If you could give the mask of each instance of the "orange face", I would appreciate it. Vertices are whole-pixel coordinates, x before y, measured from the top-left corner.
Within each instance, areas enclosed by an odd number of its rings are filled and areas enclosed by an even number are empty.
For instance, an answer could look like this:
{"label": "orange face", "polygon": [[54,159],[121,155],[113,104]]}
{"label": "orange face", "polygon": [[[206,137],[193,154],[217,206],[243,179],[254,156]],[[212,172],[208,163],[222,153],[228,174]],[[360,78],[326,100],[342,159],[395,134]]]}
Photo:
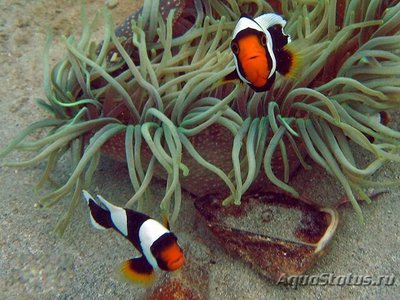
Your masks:
{"label": "orange face", "polygon": [[161,258],[167,266],[168,270],[173,271],[179,269],[184,263],[184,257],[182,249],[180,247],[177,243],[173,243],[162,251],[161,255]]}
{"label": "orange face", "polygon": [[257,87],[262,87],[267,83],[268,77],[270,73],[270,68],[268,62],[266,50],[266,39],[265,35],[260,36],[255,34],[249,34],[242,37],[236,42],[232,44],[232,49],[235,54],[244,74],[241,75],[246,78],[253,85]]}

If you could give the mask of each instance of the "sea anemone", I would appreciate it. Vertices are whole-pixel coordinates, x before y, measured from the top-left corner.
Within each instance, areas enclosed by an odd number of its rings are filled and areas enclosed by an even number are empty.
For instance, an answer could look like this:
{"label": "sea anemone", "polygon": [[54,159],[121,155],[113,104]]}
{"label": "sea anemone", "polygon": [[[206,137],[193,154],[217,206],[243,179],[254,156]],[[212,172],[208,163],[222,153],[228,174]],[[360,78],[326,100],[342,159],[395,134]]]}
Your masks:
{"label": "sea anemone", "polygon": [[[160,205],[161,209],[171,214],[172,223],[178,217],[182,188],[197,196],[217,192],[225,196],[224,204],[240,204],[241,195],[250,190],[265,190],[272,184],[295,196],[299,193],[289,185],[290,175],[299,164],[308,169],[306,155],[340,182],[361,221],[362,213],[357,199],[370,200],[363,188],[370,186],[387,186],[394,182],[376,183],[371,177],[387,161],[400,161],[398,153],[400,133],[386,125],[386,113],[397,108],[400,94],[400,4],[390,1],[272,1],[271,5],[264,1],[146,1],[141,11],[130,17],[116,30],[109,12],[104,8],[90,24],[83,4],[82,15],[83,30],[79,39],[73,36],[64,39],[66,57],[51,69],[47,60],[52,39],[49,33],[44,53],[44,87],[47,99],[37,103],[53,115],[29,126],[0,153],[2,157],[14,150],[37,151],[36,156],[23,162],[8,162],[8,166],[29,167],[47,159],[47,165],[37,187],[50,180],[60,158],[69,150],[72,154],[73,170],[68,180],[60,187],[38,199],[38,205],[50,207],[72,192],[70,207],[56,227],[62,233],[80,200],[82,188],[88,189],[102,153],[120,161],[126,161],[134,193],[125,206],[142,210],[152,177],[166,178],[165,193]],[[299,52],[304,65],[296,79],[279,77],[268,92],[256,93],[241,84],[223,83],[222,79],[235,69],[230,44],[232,32],[241,13],[255,16],[275,10],[289,21],[286,28]],[[100,44],[90,38],[100,16],[104,19],[104,37]],[[361,166],[355,162],[360,147],[371,153],[369,165]],[[42,129],[48,129],[46,136],[34,141],[26,141],[27,137]]]}

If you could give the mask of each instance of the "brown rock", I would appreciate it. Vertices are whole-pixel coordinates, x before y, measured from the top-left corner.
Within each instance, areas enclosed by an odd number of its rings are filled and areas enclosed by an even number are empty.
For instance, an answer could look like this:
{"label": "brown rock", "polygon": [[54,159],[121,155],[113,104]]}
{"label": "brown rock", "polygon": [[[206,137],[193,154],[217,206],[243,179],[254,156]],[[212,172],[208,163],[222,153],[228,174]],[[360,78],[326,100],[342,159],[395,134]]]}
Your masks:
{"label": "brown rock", "polygon": [[338,221],[338,214],[334,209],[322,208],[299,199],[293,198],[284,194],[271,192],[266,194],[254,194],[243,197],[241,206],[222,206],[222,199],[210,196],[204,197],[196,200],[195,205],[206,221],[208,227],[221,243],[230,255],[237,256],[248,262],[261,274],[276,282],[282,276],[298,275],[303,273],[314,265],[317,259],[323,254],[336,229]]}

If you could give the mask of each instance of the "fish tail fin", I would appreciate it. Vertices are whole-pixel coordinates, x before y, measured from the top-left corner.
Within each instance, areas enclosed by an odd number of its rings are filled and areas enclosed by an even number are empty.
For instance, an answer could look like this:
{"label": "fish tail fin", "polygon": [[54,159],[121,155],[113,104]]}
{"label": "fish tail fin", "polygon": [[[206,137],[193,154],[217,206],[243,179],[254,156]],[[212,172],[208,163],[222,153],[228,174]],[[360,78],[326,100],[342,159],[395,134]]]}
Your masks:
{"label": "fish tail fin", "polygon": [[149,286],[154,282],[155,278],[155,272],[153,268],[144,256],[133,258],[122,263],[120,270],[123,278],[129,281],[142,286]]}
{"label": "fish tail fin", "polygon": [[98,229],[107,229],[113,227],[113,225],[110,212],[107,210],[100,207],[90,193],[89,193],[85,190],[83,190],[83,195],[88,205],[90,210],[90,214],[91,222],[94,227]]}
{"label": "fish tail fin", "polygon": [[297,49],[304,49],[304,45],[300,47],[300,42],[292,42],[287,44],[276,52],[277,68],[276,66],[278,72],[286,77],[294,79],[299,78],[304,62],[303,57]]}
{"label": "fish tail fin", "polygon": [[97,194],[96,197],[100,202],[103,205],[110,211],[112,211],[117,208],[118,208],[118,207],[109,202],[104,198],[101,195]]}

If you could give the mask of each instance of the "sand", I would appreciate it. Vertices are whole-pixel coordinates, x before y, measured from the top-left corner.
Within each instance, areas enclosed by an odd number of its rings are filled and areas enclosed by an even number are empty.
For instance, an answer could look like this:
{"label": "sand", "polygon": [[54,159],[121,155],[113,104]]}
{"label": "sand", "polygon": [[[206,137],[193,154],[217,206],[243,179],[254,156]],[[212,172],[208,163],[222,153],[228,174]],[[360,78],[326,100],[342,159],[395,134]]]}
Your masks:
{"label": "sand", "polygon": [[[38,193],[34,192],[34,186],[45,166],[41,164],[35,168],[19,169],[0,167],[0,299],[143,299],[147,291],[122,281],[116,274],[116,270],[121,262],[137,254],[128,242],[112,231],[98,231],[90,226],[87,208],[82,201],[63,237],[58,237],[52,229],[69,203],[64,200],[51,209],[38,209],[33,206],[40,194],[50,190],[48,186]],[[362,206],[366,222],[363,226],[358,222],[351,206],[340,208],[340,223],[327,255],[321,258],[315,267],[307,272],[308,276],[329,273],[340,275],[371,275],[374,279],[381,275],[392,275],[396,278],[393,286],[301,286],[296,288],[271,283],[237,258],[229,256],[209,233],[201,219],[196,213],[191,195],[184,194],[183,205],[179,220],[173,229],[179,238],[188,258],[185,268],[192,277],[193,284],[200,284],[205,298],[218,299],[394,299],[400,295],[400,252],[399,220],[400,212],[399,189],[391,189],[371,204]],[[65,0],[55,1],[43,0],[33,1],[3,0],[0,4],[0,63],[1,67],[0,104],[0,148],[12,139],[22,128],[45,115],[35,104],[34,99],[43,97],[41,56],[45,39],[46,26],[53,28],[55,37],[51,54],[53,63],[63,56],[59,35],[78,34],[80,29],[79,16],[80,6],[79,1]],[[122,203],[128,198],[131,192],[125,166],[103,158],[90,190],[100,192],[106,197]],[[343,195],[334,181],[317,168],[307,172],[301,171],[293,183],[309,198],[332,202]],[[140,4],[133,1],[121,0],[113,12],[116,21],[120,21]],[[377,178],[400,178],[400,165],[390,164]],[[55,177],[61,183],[69,174],[69,158],[65,157]],[[102,5],[103,1],[88,1],[89,16]],[[157,192],[164,184],[160,181],[153,184],[156,205],[161,192]],[[27,157],[27,153],[14,153],[6,159],[19,160]],[[179,277],[179,273],[161,274],[160,279]]]}

